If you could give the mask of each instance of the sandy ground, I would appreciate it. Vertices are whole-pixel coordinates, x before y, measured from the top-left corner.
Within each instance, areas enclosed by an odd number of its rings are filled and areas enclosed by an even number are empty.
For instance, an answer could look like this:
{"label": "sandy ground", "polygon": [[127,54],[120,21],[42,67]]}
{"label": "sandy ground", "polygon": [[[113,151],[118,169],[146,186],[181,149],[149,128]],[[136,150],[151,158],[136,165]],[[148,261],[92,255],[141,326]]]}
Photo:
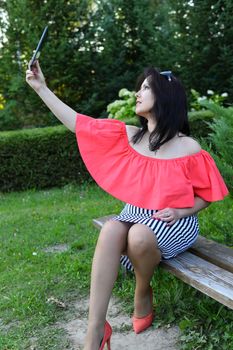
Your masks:
{"label": "sandy ground", "polygon": [[[171,327],[169,328],[163,327],[156,329],[150,328],[140,334],[136,335],[132,330],[131,320],[129,316],[123,314],[121,304],[114,299],[111,299],[107,318],[113,329],[113,334],[111,340],[111,350],[122,350],[126,349],[131,350],[178,350],[179,348],[177,344],[179,333],[178,327]],[[83,347],[84,340],[87,327],[87,316],[89,300],[88,299],[84,300],[82,299],[74,305],[76,312],[77,318],[65,324],[59,324],[60,327],[65,329],[73,345],[73,350],[81,350]]]}
{"label": "sandy ground", "polygon": [[[113,334],[111,338],[111,350],[158,350],[179,350],[178,340],[179,334],[179,327],[163,327],[155,329],[153,326],[147,330],[137,335],[133,332],[132,327],[131,317],[123,313],[123,308],[117,299],[112,298],[110,302],[107,318],[113,329]],[[63,328],[66,332],[72,344],[72,350],[82,350],[83,348],[84,341],[87,328],[87,322],[89,299],[84,299],[82,298],[74,304],[76,319],[74,319],[65,323],[60,323],[56,325],[60,328]],[[56,245],[44,249],[48,253],[58,253],[69,249],[69,245]],[[55,301],[56,305],[60,303],[56,300],[51,300],[51,302]],[[63,307],[63,304],[58,306]]]}

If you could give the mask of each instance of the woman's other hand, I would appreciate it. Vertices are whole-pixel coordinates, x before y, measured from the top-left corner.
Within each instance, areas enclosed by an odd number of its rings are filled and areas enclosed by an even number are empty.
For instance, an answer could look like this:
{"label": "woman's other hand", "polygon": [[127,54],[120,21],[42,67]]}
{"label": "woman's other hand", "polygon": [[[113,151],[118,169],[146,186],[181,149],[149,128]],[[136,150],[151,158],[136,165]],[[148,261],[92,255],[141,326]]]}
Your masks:
{"label": "woman's other hand", "polygon": [[167,222],[168,227],[169,226],[173,225],[176,221],[180,219],[181,217],[179,209],[175,208],[165,208],[163,209],[158,211],[154,214],[153,214],[152,218],[159,220],[161,220]]}
{"label": "woman's other hand", "polygon": [[31,69],[30,66],[30,62],[29,62],[27,71],[26,72],[26,81],[36,92],[40,92],[38,91],[42,89],[40,88],[46,87],[46,84],[44,76],[42,72],[38,61],[35,61]]}

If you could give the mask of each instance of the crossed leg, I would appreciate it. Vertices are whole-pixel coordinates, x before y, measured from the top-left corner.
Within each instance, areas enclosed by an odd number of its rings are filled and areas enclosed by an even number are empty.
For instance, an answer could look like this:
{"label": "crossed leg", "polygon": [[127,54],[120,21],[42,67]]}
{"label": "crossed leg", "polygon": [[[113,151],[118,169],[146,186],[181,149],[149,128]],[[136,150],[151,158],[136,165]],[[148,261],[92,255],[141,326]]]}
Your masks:
{"label": "crossed leg", "polygon": [[149,284],[155,268],[160,261],[161,257],[160,251],[156,246],[156,240],[154,234],[146,225],[136,224],[109,220],[103,227],[100,233],[96,247],[92,266],[90,300],[88,326],[84,350],[98,350],[103,334],[107,310],[113,287],[118,274],[120,256],[126,251],[130,259],[134,266],[136,278],[135,303],[135,315],[138,317],[143,317],[151,311],[151,307],[149,293]]}

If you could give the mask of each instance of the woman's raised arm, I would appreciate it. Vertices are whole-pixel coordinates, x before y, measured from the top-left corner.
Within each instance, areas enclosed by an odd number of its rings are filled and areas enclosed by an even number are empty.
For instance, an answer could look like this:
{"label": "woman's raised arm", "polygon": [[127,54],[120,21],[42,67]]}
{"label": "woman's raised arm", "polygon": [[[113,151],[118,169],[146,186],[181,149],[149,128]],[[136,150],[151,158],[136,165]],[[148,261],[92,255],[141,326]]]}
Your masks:
{"label": "woman's raised arm", "polygon": [[36,61],[31,71],[29,68],[26,72],[26,79],[27,83],[31,86],[43,101],[52,112],[67,128],[73,132],[75,132],[76,116],[77,112],[64,103],[47,87],[44,76],[42,72],[38,61]]}

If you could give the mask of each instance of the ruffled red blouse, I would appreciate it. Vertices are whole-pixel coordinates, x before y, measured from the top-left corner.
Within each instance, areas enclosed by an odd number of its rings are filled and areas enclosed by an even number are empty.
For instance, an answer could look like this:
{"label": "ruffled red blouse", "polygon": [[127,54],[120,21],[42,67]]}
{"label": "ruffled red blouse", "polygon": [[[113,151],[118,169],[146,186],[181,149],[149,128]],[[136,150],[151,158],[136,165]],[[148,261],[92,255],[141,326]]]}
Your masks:
{"label": "ruffled red blouse", "polygon": [[162,209],[166,207],[181,208],[190,207],[194,207],[194,196],[198,196],[209,202],[221,200],[228,194],[227,188],[219,172],[213,159],[208,152],[202,150],[192,155],[169,159],[161,159],[145,156],[139,153],[130,146],[127,135],[125,123],[118,120],[110,119],[95,119],[81,114],[77,114],[76,127],[76,132],[77,140],[81,156],[89,172],[98,185],[108,193],[120,200],[142,208],[153,209]]}

